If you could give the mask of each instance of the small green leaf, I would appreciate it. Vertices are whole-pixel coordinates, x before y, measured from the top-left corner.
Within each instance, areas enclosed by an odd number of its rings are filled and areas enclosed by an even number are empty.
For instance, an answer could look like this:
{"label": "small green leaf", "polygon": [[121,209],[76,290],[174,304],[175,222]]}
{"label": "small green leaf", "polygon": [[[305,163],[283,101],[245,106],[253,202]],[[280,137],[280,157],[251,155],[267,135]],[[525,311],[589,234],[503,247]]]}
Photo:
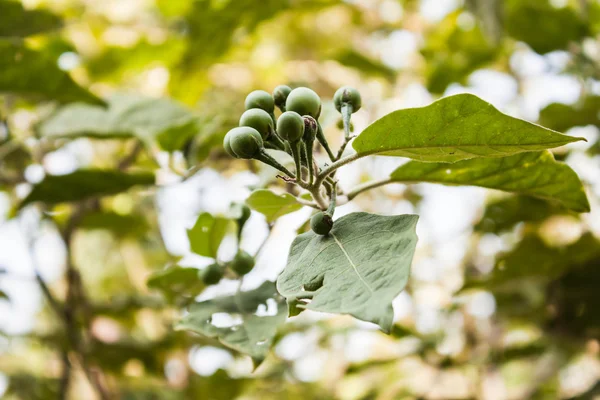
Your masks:
{"label": "small green leaf", "polygon": [[20,2],[16,1],[0,1],[0,37],[23,37],[55,29],[60,27],[62,23],[60,18],[44,10],[25,10]]}
{"label": "small green leaf", "polygon": [[177,296],[195,296],[201,293],[205,286],[202,280],[199,276],[199,271],[197,268],[187,267],[173,266],[163,270],[157,271],[151,274],[147,281],[147,286],[150,288],[160,290],[170,297]]}
{"label": "small green leaf", "polygon": [[42,136],[57,138],[64,138],[90,137],[102,139],[137,137],[145,141],[156,140],[164,150],[173,151],[181,148],[186,141],[198,132],[197,119],[188,109],[176,102],[169,99],[161,99],[147,98],[131,95],[117,95],[110,98],[108,109],[81,104],[73,104],[61,108],[38,126],[38,133]]}
{"label": "small green leaf", "polygon": [[113,195],[127,190],[137,185],[152,185],[155,181],[154,173],[126,173],[115,170],[85,169],[81,169],[69,174],[63,175],[48,175],[39,183],[35,185],[30,193],[23,201],[20,206],[21,207],[32,202],[39,201],[49,204],[77,201],[96,196],[104,196]]}
{"label": "small green leaf", "polygon": [[0,290],[0,300],[3,300],[10,301],[10,299],[6,292],[2,290]]}
{"label": "small green leaf", "polygon": [[289,305],[301,301],[303,308],[323,312],[349,314],[359,319],[379,324],[385,332],[390,332],[393,320],[392,300],[403,290],[408,280],[411,263],[417,240],[415,230],[418,217],[414,215],[384,216],[359,212],[347,215],[335,221],[332,231],[326,236],[318,235],[311,231],[298,236],[292,244],[287,265],[277,281],[277,287],[280,293],[287,298]]}
{"label": "small green leaf", "polygon": [[505,115],[486,102],[471,94],[460,94],[441,99],[425,107],[399,110],[386,115],[366,128],[353,143],[354,149],[361,155],[381,155],[406,157],[429,162],[454,162],[467,159],[486,157],[503,157],[522,152],[543,150],[586,139],[567,136],[531,123]]}
{"label": "small green leaf", "polygon": [[217,257],[218,250],[221,243],[227,232],[227,230],[230,224],[230,220],[222,217],[215,217],[207,212],[200,214],[195,224],[192,228],[187,230],[187,235],[190,243],[190,247],[193,252],[202,256],[213,258]]}
{"label": "small green leaf", "polygon": [[591,96],[586,98],[581,104],[572,105],[574,106],[558,103],[553,103],[541,110],[539,120],[540,124],[559,131],[565,131],[576,126],[584,126],[589,125],[600,126],[600,116],[598,112],[600,108],[600,96]]}
{"label": "small green leaf", "polygon": [[282,216],[296,211],[302,208],[302,205],[296,201],[296,199],[293,195],[286,193],[280,195],[265,189],[260,189],[252,192],[252,194],[247,198],[246,203],[250,208],[265,215],[268,223],[270,223]]}
{"label": "small green leaf", "polygon": [[68,74],[58,68],[56,61],[47,57],[43,54],[25,47],[22,42],[5,39],[0,39],[0,88],[0,92],[11,93],[28,96],[39,97],[65,103],[72,102],[84,102],[93,104],[104,105],[104,102],[86,90],[76,84]]}
{"label": "small green leaf", "polygon": [[590,208],[583,186],[577,175],[568,165],[555,161],[553,155],[548,151],[516,154],[510,157],[466,160],[451,164],[445,163],[427,163],[412,161],[399,167],[391,175],[392,181],[407,182],[428,182],[445,184],[478,186],[528,195],[555,202],[566,208],[579,212],[589,212]]}
{"label": "small green leaf", "polygon": [[[234,295],[226,297],[221,297],[193,304],[189,309],[189,311],[175,327],[179,330],[188,330],[205,336],[218,338],[225,345],[252,357],[255,367],[263,361],[267,354],[279,326],[285,322],[287,314],[287,309],[284,299],[278,295],[273,282],[268,281],[252,291],[239,292]],[[229,326],[219,326],[214,319],[215,314],[226,314],[234,322]]]}

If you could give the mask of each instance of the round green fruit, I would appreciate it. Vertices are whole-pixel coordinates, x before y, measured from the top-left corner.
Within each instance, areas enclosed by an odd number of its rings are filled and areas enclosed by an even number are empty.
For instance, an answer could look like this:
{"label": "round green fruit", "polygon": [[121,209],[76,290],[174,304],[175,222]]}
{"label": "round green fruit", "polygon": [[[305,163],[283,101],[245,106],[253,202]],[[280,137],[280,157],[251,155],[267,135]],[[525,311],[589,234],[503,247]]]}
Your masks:
{"label": "round green fruit", "polygon": [[224,141],[224,144],[228,143],[233,154],[238,158],[251,159],[257,156],[261,152],[264,147],[264,143],[260,134],[256,129],[249,127],[237,127],[228,132]]}
{"label": "round green fruit", "polygon": [[229,268],[237,274],[241,276],[246,274],[252,270],[255,264],[254,258],[246,252],[240,249],[236,255],[229,265]]}
{"label": "round green fruit", "polygon": [[340,113],[343,104],[348,104],[352,106],[352,113],[358,111],[361,107],[362,102],[360,94],[357,89],[347,86],[345,86],[338,89],[335,94],[333,100],[336,108]]}
{"label": "round green fruit", "polygon": [[272,97],[273,97],[275,105],[280,108],[283,106],[285,106],[287,98],[292,90],[289,86],[285,85],[279,85],[274,89]]}
{"label": "round green fruit", "polygon": [[260,133],[263,140],[268,139],[273,129],[273,120],[269,114],[265,111],[261,109],[257,108],[253,108],[248,110],[243,113],[239,121],[239,126],[245,126],[250,127],[256,129]]}
{"label": "round green fruit", "polygon": [[278,118],[277,123],[277,132],[283,139],[293,143],[296,142],[302,138],[304,133],[304,121],[302,117],[297,113],[293,111],[286,111]]}
{"label": "round green fruit", "polygon": [[319,212],[312,217],[310,222],[311,228],[316,234],[321,235],[326,235],[330,232],[333,227],[333,219],[328,213]]}
{"label": "round green fruit", "polygon": [[257,108],[261,109],[271,114],[274,110],[274,101],[272,96],[268,92],[261,90],[256,90],[247,95],[245,102],[245,106],[246,110]]}
{"label": "round green fruit", "polygon": [[226,134],[224,138],[223,145],[225,152],[231,156],[231,157],[238,158],[238,157],[233,151],[230,143],[231,135],[227,134]]}
{"label": "round green fruit", "polygon": [[293,111],[301,115],[301,116],[308,115],[316,119],[319,117],[321,110],[321,101],[318,95],[311,89],[304,87],[300,87],[291,91],[286,100],[286,111]]}
{"label": "round green fruit", "polygon": [[203,282],[207,285],[213,285],[219,283],[224,274],[224,270],[222,266],[216,263],[208,266],[201,271],[200,275]]}

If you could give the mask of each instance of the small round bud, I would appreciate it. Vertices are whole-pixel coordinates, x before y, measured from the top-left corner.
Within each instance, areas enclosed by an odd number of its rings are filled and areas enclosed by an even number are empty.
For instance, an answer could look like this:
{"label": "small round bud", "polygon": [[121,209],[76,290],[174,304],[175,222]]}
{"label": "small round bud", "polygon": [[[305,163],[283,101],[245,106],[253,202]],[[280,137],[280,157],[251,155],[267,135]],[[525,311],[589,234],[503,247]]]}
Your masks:
{"label": "small round bud", "polygon": [[306,142],[312,143],[315,139],[317,134],[318,127],[318,123],[317,122],[313,117],[309,116],[305,116],[303,117],[305,128],[304,126],[304,131],[303,140]]}
{"label": "small round bud", "polygon": [[277,123],[277,132],[283,139],[288,141],[292,143],[296,142],[302,138],[304,133],[304,121],[302,117],[297,113],[293,111],[286,111],[278,118]]}
{"label": "small round bud", "polygon": [[[249,127],[237,127],[229,131],[226,136],[225,143],[229,140],[229,143],[232,153],[236,155],[238,158],[251,159],[257,156],[264,147],[264,143],[260,134],[256,129]],[[230,139],[226,139],[228,135]]]}
{"label": "small round bud", "polygon": [[319,117],[321,110],[321,102],[319,96],[311,89],[304,87],[300,87],[291,91],[286,100],[286,111],[294,111],[302,116],[307,115],[311,116],[315,119]]}
{"label": "small round bud", "polygon": [[333,100],[336,108],[340,113],[343,103],[348,104],[352,106],[352,113],[358,111],[361,107],[361,103],[362,103],[360,94],[357,89],[347,86],[345,86],[338,89],[335,94]]}
{"label": "small round bud", "polygon": [[252,270],[255,264],[255,260],[251,255],[241,249],[236,255],[229,265],[229,268],[237,274],[241,276],[246,274]]}
{"label": "small round bud", "polygon": [[200,270],[200,275],[203,282],[207,285],[213,285],[219,283],[224,274],[224,269],[220,264],[215,263],[208,266],[201,271]]}
{"label": "small round bud", "polygon": [[286,102],[288,96],[292,90],[289,86],[285,85],[279,85],[274,89],[273,94],[274,103],[277,107],[282,108],[280,107],[285,106]]}
{"label": "small round bud", "polygon": [[311,228],[316,234],[321,235],[326,235],[330,232],[333,227],[333,221],[332,217],[328,214],[323,212],[319,212],[311,218],[310,224]]}
{"label": "small round bud", "polygon": [[273,128],[273,120],[269,114],[265,111],[261,109],[257,108],[253,108],[248,110],[243,113],[239,121],[239,126],[244,126],[251,127],[255,129],[260,133],[263,140],[267,140],[269,137]]}
{"label": "small round bud", "polygon": [[256,90],[247,95],[245,102],[245,106],[246,110],[254,108],[259,108],[271,114],[274,110],[274,101],[272,97],[268,92],[261,90]]}

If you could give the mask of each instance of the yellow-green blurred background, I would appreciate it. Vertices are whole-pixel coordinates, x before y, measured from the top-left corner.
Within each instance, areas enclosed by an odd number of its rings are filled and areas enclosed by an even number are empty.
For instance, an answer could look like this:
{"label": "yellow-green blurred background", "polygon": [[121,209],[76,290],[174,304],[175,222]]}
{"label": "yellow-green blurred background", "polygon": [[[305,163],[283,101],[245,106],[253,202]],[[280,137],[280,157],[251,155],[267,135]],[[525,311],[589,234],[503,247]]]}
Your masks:
{"label": "yellow-green blurred background", "polygon": [[[591,0],[25,0],[18,2],[0,0],[0,379],[0,391],[6,399],[298,399],[600,399],[600,183],[600,2]],[[408,288],[394,302],[396,324],[391,336],[355,319],[309,312],[293,318],[279,331],[272,353],[254,373],[250,359],[213,340],[171,329],[183,306],[178,296],[192,287],[152,289],[145,284],[149,275],[171,264],[202,268],[212,261],[191,253],[185,234],[201,211],[226,216],[231,202],[243,202],[252,189],[272,182],[272,170],[227,157],[222,148],[223,134],[236,125],[247,93],[255,89],[271,91],[277,84],[312,87],[324,103],[322,122],[331,144],[342,140],[331,98],[338,87],[351,84],[361,92],[364,106],[352,119],[357,133],[377,118],[400,108],[423,106],[444,95],[472,92],[506,113],[588,140],[554,150],[556,158],[566,162],[583,178],[593,211],[577,216],[539,200],[477,188],[396,184],[375,190],[338,209],[335,217],[359,210],[386,214],[419,213],[419,243]],[[140,149],[137,139],[120,137],[116,128],[87,137],[58,137],[56,129],[44,123],[63,107],[79,102],[114,101],[118,96],[174,101],[195,121]],[[92,212],[76,219],[81,207],[70,204],[16,208],[35,184],[48,177],[91,167],[157,174],[155,183],[84,203]],[[276,277],[284,267],[290,243],[311,214],[303,209],[279,219],[243,286],[248,290]],[[339,172],[340,184],[345,189],[371,178],[382,178],[400,164],[400,159],[367,158]],[[255,253],[270,231],[263,216],[254,212],[242,237],[242,248]],[[227,279],[201,293],[201,300],[235,291],[238,283]],[[58,316],[38,282],[45,281],[54,298],[72,314]],[[479,278],[499,269],[506,272],[504,281],[478,285]],[[236,251],[232,233],[219,251],[225,260]],[[163,117],[158,107],[155,119],[140,135],[157,133]],[[85,293],[71,293],[72,280],[80,280]],[[91,123],[103,128],[106,116],[101,114]],[[65,325],[80,334],[74,341]],[[88,114],[74,110],[87,123]]]}

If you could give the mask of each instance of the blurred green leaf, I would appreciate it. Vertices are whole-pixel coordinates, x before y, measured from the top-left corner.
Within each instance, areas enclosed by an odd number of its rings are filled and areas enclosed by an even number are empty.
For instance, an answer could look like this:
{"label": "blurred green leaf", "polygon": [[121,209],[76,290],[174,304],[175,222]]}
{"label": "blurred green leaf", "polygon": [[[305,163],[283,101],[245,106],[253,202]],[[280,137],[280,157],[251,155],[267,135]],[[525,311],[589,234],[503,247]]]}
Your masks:
{"label": "blurred green leaf", "polygon": [[411,263],[417,240],[415,230],[418,217],[413,215],[384,216],[360,212],[349,214],[335,221],[333,228],[327,236],[318,235],[311,231],[297,236],[292,245],[286,267],[277,280],[278,291],[292,303],[301,300],[303,308],[316,311],[345,314],[349,314],[359,319],[378,324],[384,332],[390,332],[393,321],[392,301],[404,288],[408,280]]}
{"label": "blurred green leaf", "polygon": [[192,228],[187,230],[187,234],[189,241],[191,250],[195,253],[199,255],[216,259],[219,247],[226,234],[231,222],[230,220],[222,217],[215,217],[206,212],[199,215],[195,224]]}
{"label": "blurred green leaf", "polygon": [[600,127],[600,96],[590,96],[585,98],[582,103],[573,105],[567,105],[559,103],[552,103],[540,111],[539,123],[552,129],[564,132],[573,127],[578,126],[594,125]]}
{"label": "blurred green leaf", "polygon": [[428,163],[412,161],[399,167],[390,175],[391,181],[406,182],[425,182],[458,185],[467,185],[478,186],[522,194],[541,198],[551,201],[578,212],[590,212],[590,207],[583,186],[577,175],[568,165],[555,161],[550,151],[517,154],[509,157],[465,160],[450,164],[446,163]]}
{"label": "blurred green leaf", "polygon": [[347,67],[356,69],[365,75],[374,76],[380,76],[390,81],[394,81],[398,73],[393,69],[385,65],[379,61],[366,56],[354,50],[347,50],[336,54],[333,58],[334,60]]}
{"label": "blurred green leaf", "polygon": [[570,42],[577,42],[584,38],[589,32],[583,16],[578,15],[577,11],[569,5],[562,7],[554,6],[550,0],[507,0],[505,4],[505,20],[504,24],[506,32],[515,39],[525,42],[536,52],[543,54],[556,50],[567,49]]}
{"label": "blurred green leaf", "polygon": [[29,194],[23,201],[20,206],[21,207],[33,202],[39,201],[49,204],[77,201],[96,196],[105,196],[117,194],[125,191],[137,185],[152,185],[155,181],[154,173],[126,173],[115,170],[85,169],[81,169],[69,174],[63,175],[48,175],[39,183],[33,186],[32,190]]}
{"label": "blurred green leaf", "polygon": [[0,88],[0,92],[37,97],[49,100],[55,100],[63,103],[76,102],[84,102],[92,104],[104,105],[104,102],[86,90],[76,84],[68,74],[58,68],[56,61],[39,52],[27,48],[22,42],[5,39],[0,39]]}
{"label": "blurred green leaf", "polygon": [[3,0],[0,3],[0,37],[23,37],[52,30],[59,28],[62,24],[61,18],[47,11],[39,9],[33,10],[26,10],[19,1]]}
{"label": "blurred green leaf", "polygon": [[190,267],[171,266],[165,269],[157,271],[151,274],[147,281],[148,288],[156,289],[161,291],[170,298],[174,296],[197,296],[204,290],[205,286],[202,280],[199,276],[199,269]]}
{"label": "blurred green leaf", "polygon": [[277,194],[269,190],[263,189],[252,191],[252,194],[247,198],[246,203],[250,208],[265,215],[266,218],[269,223],[273,222],[282,216],[296,211],[302,208],[302,205],[298,203],[293,195],[287,193]]}
{"label": "blurred green leaf", "polygon": [[421,51],[426,61],[426,70],[427,88],[434,93],[443,93],[450,83],[463,83],[470,73],[492,61],[497,58],[500,52],[500,48],[485,37],[477,25],[467,28],[457,23],[457,19],[461,16],[461,12],[456,12],[449,15],[442,21],[434,26],[433,30],[427,35],[425,44]]}
{"label": "blurred green leaf", "polygon": [[483,232],[496,233],[500,233],[511,229],[520,222],[538,223],[543,221],[553,215],[559,215],[567,213],[564,209],[558,206],[542,200],[527,196],[518,195],[516,196],[511,196],[497,200],[487,205],[483,216],[479,223],[475,225],[475,230]]}
{"label": "blurred green leaf", "polygon": [[511,251],[500,256],[492,273],[483,279],[470,282],[466,286],[475,287],[479,286],[486,287],[493,287],[509,282],[526,278],[533,278],[545,281],[557,278],[570,269],[576,268],[600,256],[600,243],[592,234],[585,234],[576,242],[567,246],[550,247],[537,236],[533,235],[528,235]]}
{"label": "blurred green leaf", "polygon": [[115,212],[105,211],[98,212],[86,214],[82,219],[78,226],[80,229],[97,230],[107,230],[112,232],[116,236],[121,238],[129,236],[140,237],[149,229],[149,225],[147,221],[142,215],[134,214],[122,215]]}
{"label": "blurred green leaf", "polygon": [[[189,308],[188,312],[175,327],[179,330],[188,330],[205,336],[218,338],[225,345],[252,357],[255,367],[263,361],[267,354],[279,326],[285,322],[287,315],[287,309],[284,299],[279,296],[273,282],[266,281],[256,289],[244,292],[240,292],[228,297],[218,297],[214,299],[196,303]],[[233,325],[225,327],[217,326],[213,317],[218,314],[226,314],[233,320]]]}
{"label": "blurred green leaf", "polygon": [[180,149],[187,140],[198,132],[198,120],[189,110],[178,103],[166,98],[157,99],[131,95],[117,95],[110,98],[108,109],[81,104],[73,104],[61,108],[37,127],[39,134],[46,137],[61,138],[93,137],[101,139],[137,137],[145,141],[156,140],[163,150],[172,151]]}
{"label": "blurred green leaf", "polygon": [[406,157],[428,162],[451,162],[482,157],[503,157],[522,152],[548,149],[584,139],[567,136],[531,123],[503,114],[490,104],[471,94],[460,94],[441,99],[426,107],[397,110],[377,120],[367,127],[353,142],[354,149],[362,156],[373,155],[382,155]]}
{"label": "blurred green leaf", "polygon": [[5,300],[10,301],[10,299],[6,292],[2,290],[0,290],[0,300]]}

